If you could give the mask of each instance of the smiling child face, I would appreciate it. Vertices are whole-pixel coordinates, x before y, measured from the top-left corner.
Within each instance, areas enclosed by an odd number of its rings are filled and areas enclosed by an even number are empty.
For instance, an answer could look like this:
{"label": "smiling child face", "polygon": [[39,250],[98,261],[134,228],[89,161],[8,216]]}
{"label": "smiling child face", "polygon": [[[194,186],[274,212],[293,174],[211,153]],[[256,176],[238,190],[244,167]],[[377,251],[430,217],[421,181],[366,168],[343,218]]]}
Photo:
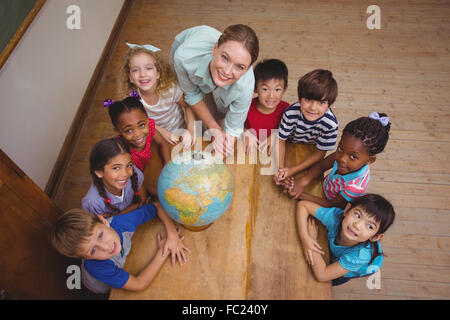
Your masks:
{"label": "smiling child face", "polygon": [[133,172],[131,156],[129,153],[121,153],[114,157],[109,160],[102,170],[96,170],[95,173],[98,178],[102,179],[104,185],[107,190],[112,194],[119,196],[122,194],[122,190],[125,188],[127,183]]}
{"label": "smiling child face", "polygon": [[129,145],[129,146],[138,151],[142,151],[144,149],[149,132],[148,115],[147,117],[146,113],[138,109],[134,109],[130,111],[122,113],[119,117],[116,126],[115,130],[122,136]]}
{"label": "smiling child face", "polygon": [[328,102],[327,100],[315,100],[306,98],[302,98],[300,101],[300,109],[304,117],[309,121],[315,121],[321,118],[327,111],[329,107]]}
{"label": "smiling child face", "polygon": [[364,166],[364,165],[373,163],[376,158],[374,155],[370,155],[360,139],[348,133],[342,135],[337,148],[336,153],[336,160],[338,168],[337,173],[341,175],[345,175],[358,170]]}
{"label": "smiling child face", "polygon": [[357,244],[368,240],[373,241],[380,240],[383,236],[382,234],[376,235],[380,227],[380,223],[376,221],[374,217],[369,214],[365,209],[359,206],[351,208],[351,204],[348,204],[344,212],[344,217],[342,223],[342,228],[339,239],[340,239],[341,245],[352,246]]}
{"label": "smiling child face", "polygon": [[79,256],[86,259],[102,260],[106,260],[111,258],[115,256],[120,253],[122,249],[119,234],[112,228],[111,228],[107,220],[102,216],[100,215],[98,216],[102,223],[96,223],[93,228],[93,232],[91,236],[86,239],[80,246],[79,251]]}
{"label": "smiling child face", "polygon": [[273,112],[281,101],[284,93],[285,93],[285,87],[284,80],[272,78],[264,81],[258,81],[256,85],[256,89],[255,91],[258,95],[257,106],[258,110],[263,113],[269,113]]}
{"label": "smiling child face", "polygon": [[130,71],[129,76],[130,82],[134,84],[142,92],[153,92],[156,88],[158,81],[160,77],[160,73],[157,69],[154,59],[151,55],[143,52],[134,55],[129,62],[129,69]]}

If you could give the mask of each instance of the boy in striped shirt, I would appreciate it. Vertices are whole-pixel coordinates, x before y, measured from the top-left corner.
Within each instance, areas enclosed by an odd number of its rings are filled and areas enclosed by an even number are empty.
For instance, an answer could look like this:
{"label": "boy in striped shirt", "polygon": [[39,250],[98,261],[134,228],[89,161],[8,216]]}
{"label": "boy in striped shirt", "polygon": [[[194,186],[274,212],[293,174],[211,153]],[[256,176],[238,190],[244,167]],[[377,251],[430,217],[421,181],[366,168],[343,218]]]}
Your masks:
{"label": "boy in striped shirt", "polygon": [[[284,180],[310,167],[325,157],[326,152],[334,149],[336,143],[338,130],[338,122],[336,117],[330,107],[334,102],[338,93],[337,84],[330,71],[321,69],[317,69],[308,73],[301,78],[298,83],[298,95],[299,101],[287,108],[284,112],[279,128],[279,132],[278,136],[279,140],[278,159],[279,168],[277,172],[274,176],[274,180],[277,185],[282,185]],[[292,167],[285,167],[285,155],[286,141],[292,143],[297,143],[316,144],[316,151],[309,156],[300,163]]]}

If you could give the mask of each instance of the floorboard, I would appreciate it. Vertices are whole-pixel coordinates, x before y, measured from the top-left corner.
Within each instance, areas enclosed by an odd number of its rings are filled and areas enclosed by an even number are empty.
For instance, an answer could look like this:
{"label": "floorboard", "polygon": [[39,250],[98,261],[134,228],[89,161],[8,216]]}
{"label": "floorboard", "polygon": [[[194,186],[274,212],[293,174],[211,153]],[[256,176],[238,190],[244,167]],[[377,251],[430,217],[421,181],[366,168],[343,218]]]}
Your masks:
{"label": "floorboard", "polygon": [[289,69],[289,86],[284,99],[293,103],[296,99],[296,85],[300,76],[316,68],[331,69],[338,83],[339,95],[333,108],[339,120],[341,130],[349,121],[374,111],[386,112],[392,120],[391,139],[385,152],[379,155],[372,169],[372,182],[369,191],[380,193],[392,201],[398,213],[393,228],[387,232],[382,244],[387,256],[381,272],[381,288],[369,290],[365,279],[353,280],[332,290],[334,299],[450,299],[450,187],[450,166],[448,160],[450,149],[450,1],[378,1],[381,11],[381,30],[369,30],[366,26],[368,4],[358,1],[247,0],[243,1],[164,0],[152,1],[139,0],[134,3],[95,96],[66,172],[55,199],[60,208],[67,209],[78,206],[90,184],[89,169],[86,161],[91,146],[98,140],[114,133],[101,102],[107,98],[119,99],[119,72],[122,58],[127,50],[123,42],[150,43],[159,47],[168,54],[174,36],[183,29],[196,25],[207,24],[222,30],[228,25],[236,23],[248,23],[258,34],[260,42],[260,59],[274,57],[285,61]]}

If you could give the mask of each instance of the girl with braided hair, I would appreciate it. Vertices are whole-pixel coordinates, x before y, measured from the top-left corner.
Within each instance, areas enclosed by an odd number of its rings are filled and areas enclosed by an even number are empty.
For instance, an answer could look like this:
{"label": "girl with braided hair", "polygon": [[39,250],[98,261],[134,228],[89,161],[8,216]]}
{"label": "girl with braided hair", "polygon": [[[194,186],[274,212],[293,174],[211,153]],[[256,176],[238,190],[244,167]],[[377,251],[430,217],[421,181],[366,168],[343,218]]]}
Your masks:
{"label": "girl with braided hair", "polygon": [[[283,184],[284,192],[289,194],[293,199],[300,200],[307,200],[315,202],[324,207],[335,207],[344,208],[346,204],[365,194],[367,189],[370,177],[369,165],[376,161],[376,154],[383,151],[388,141],[390,128],[391,124],[387,115],[383,113],[372,112],[368,117],[361,117],[348,123],[344,129],[336,151],[325,158],[312,167],[305,175],[296,179],[291,177]],[[320,176],[329,169],[333,169],[325,178],[323,184],[323,190],[326,197],[325,199],[303,192],[305,187],[315,178]]]}
{"label": "girl with braided hair", "polygon": [[121,139],[117,137],[100,140],[94,145],[90,154],[90,172],[93,182],[89,190],[86,195],[82,200],[82,209],[89,212],[106,217],[110,217],[118,214],[122,214],[136,209],[147,202],[147,193],[143,183],[144,178],[143,174],[138,168],[133,165],[129,149],[125,142]]}

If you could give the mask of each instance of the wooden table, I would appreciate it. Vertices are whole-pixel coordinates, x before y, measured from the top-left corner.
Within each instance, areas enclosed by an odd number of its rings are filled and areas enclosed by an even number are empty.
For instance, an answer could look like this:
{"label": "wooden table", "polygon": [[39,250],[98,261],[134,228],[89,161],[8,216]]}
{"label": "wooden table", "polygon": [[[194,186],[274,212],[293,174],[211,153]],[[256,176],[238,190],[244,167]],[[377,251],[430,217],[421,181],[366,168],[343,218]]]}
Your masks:
{"label": "wooden table", "polygon": [[[297,234],[295,222],[295,209],[296,201],[292,200],[273,183],[271,175],[261,175],[259,170],[265,166],[251,163],[247,155],[244,164],[227,164],[234,180],[234,192],[229,209],[207,229],[196,232],[183,229],[186,245],[192,252],[188,257],[189,261],[182,266],[173,266],[167,261],[151,284],[142,292],[132,292],[121,289],[113,289],[110,294],[110,299],[174,299],[178,300],[221,299],[331,299],[331,283],[320,283],[316,281],[304,258]],[[133,274],[138,274],[156,252],[156,233],[165,231],[162,224],[157,218],[138,227],[133,237],[133,244],[124,269]],[[286,159],[288,166],[300,161],[314,150],[315,146],[287,144]],[[157,180],[154,163],[145,170],[145,184],[155,184]],[[323,196],[321,185],[322,181],[318,178],[306,190],[318,196]],[[319,226],[319,243],[324,248],[328,248],[325,227]]]}

